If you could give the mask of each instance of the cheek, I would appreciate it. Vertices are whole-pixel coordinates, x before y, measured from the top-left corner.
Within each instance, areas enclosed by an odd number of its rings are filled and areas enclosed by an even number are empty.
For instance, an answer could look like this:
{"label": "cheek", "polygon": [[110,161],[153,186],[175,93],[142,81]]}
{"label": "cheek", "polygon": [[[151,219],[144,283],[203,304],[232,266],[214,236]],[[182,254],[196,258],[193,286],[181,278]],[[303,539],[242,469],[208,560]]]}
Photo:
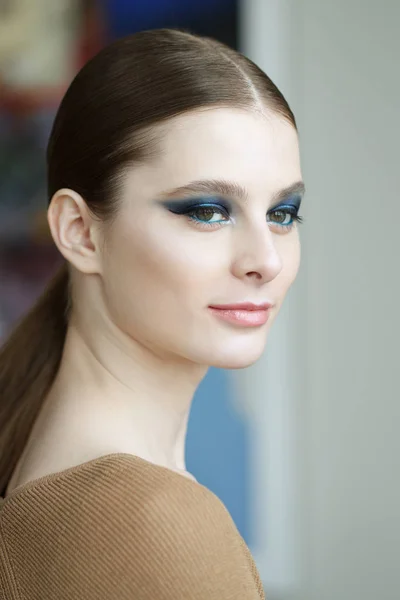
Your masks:
{"label": "cheek", "polygon": [[290,239],[290,243],[283,247],[281,252],[282,262],[282,270],[275,280],[276,286],[276,295],[280,300],[279,304],[281,304],[285,297],[290,287],[293,283],[299,271],[301,255],[301,248],[298,233]]}
{"label": "cheek", "polygon": [[285,269],[287,272],[286,278],[288,282],[288,287],[292,284],[296,277],[299,269],[301,256],[301,251],[300,240],[298,234],[293,236],[292,243],[285,259]]}
{"label": "cheek", "polygon": [[118,239],[109,250],[105,276],[108,282],[107,287],[110,293],[113,304],[118,303],[119,312],[123,311],[125,318],[129,318],[130,313],[144,315],[151,311],[166,315],[178,314],[187,307],[195,309],[209,303],[213,290],[213,281],[218,281],[225,266],[223,258],[216,248],[211,249],[209,240],[206,234],[200,235],[196,232],[183,233],[171,227],[154,226],[150,229],[126,227],[125,232],[120,230]]}

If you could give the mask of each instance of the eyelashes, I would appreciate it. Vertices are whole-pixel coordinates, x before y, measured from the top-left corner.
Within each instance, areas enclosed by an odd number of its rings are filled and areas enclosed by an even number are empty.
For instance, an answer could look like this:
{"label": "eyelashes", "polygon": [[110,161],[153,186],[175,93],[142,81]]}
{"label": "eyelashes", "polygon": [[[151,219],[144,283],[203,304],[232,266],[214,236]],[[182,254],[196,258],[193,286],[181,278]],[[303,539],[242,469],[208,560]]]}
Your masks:
{"label": "eyelashes", "polygon": [[289,215],[291,221],[288,223],[283,223],[279,222],[275,223],[286,231],[291,230],[296,222],[300,224],[304,221],[303,217],[298,214],[299,206],[290,205],[277,207],[268,213],[270,215],[284,215],[284,222]]}
{"label": "eyelashes", "polygon": [[175,214],[181,214],[179,215],[187,214],[192,211],[205,207],[213,207],[217,210],[219,210],[228,216],[232,211],[232,205],[228,202],[224,200],[216,200],[214,203],[210,200],[200,200],[197,198],[194,198],[186,200],[169,201],[165,203],[166,208]]}
{"label": "eyelashes", "polygon": [[[191,209],[184,213],[187,217],[195,222],[205,226],[209,226],[221,225],[224,223],[229,222],[230,216],[228,212],[223,208],[217,205],[209,204],[202,204],[198,206]],[[211,221],[212,217],[217,214],[223,217],[222,219]]]}
{"label": "eyelashes", "polygon": [[[199,228],[208,229],[218,229],[230,223],[232,208],[230,204],[224,200],[216,202],[202,201],[202,202],[197,199],[192,199],[185,202],[180,201],[168,202],[166,206],[173,213],[179,215],[184,216],[194,225]],[[300,200],[294,204],[280,205],[268,211],[267,216],[271,217],[266,221],[276,226],[279,232],[288,232],[294,227],[295,223],[301,223],[305,220],[298,214],[300,205]]]}

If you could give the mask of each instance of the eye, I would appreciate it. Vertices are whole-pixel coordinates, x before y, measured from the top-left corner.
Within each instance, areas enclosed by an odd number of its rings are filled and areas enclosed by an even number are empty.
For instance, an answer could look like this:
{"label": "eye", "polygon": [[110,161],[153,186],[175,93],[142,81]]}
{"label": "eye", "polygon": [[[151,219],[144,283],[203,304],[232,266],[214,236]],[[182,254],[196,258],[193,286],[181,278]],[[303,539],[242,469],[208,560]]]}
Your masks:
{"label": "eye", "polygon": [[268,215],[272,215],[277,218],[269,222],[271,222],[277,225],[280,231],[290,231],[294,226],[295,222],[299,223],[303,222],[303,218],[298,215],[299,208],[292,205],[278,207],[278,208],[268,213]]}
{"label": "eye", "polygon": [[224,208],[216,205],[210,205],[203,204],[196,207],[193,207],[184,214],[192,221],[203,226],[221,226],[222,223],[229,221],[229,216]]}
{"label": "eye", "polygon": [[232,208],[230,203],[224,199],[214,198],[189,198],[185,200],[171,200],[163,204],[171,213],[184,217],[193,226],[200,229],[217,229],[231,222],[231,214]]}

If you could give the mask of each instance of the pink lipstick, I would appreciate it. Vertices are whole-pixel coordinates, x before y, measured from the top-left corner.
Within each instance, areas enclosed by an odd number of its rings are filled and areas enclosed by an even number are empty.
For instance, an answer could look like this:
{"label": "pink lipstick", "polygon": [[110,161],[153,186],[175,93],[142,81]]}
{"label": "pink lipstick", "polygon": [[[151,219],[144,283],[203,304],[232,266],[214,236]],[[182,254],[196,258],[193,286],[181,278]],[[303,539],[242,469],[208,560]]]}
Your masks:
{"label": "pink lipstick", "polygon": [[261,326],[267,322],[270,314],[271,303],[267,303],[255,304],[247,302],[228,305],[216,305],[208,306],[213,314],[221,319],[240,326],[251,327]]}

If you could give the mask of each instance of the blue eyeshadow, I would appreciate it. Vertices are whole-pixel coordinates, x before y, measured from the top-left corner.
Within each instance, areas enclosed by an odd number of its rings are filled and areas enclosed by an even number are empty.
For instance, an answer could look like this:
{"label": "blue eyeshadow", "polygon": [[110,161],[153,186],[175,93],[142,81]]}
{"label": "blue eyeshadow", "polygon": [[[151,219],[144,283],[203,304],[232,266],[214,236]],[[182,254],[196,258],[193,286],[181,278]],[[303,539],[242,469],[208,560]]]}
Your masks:
{"label": "blue eyeshadow", "polygon": [[302,201],[302,197],[300,196],[294,196],[285,201],[280,201],[280,203],[275,206],[270,208],[268,212],[273,212],[271,211],[277,210],[281,208],[292,208],[297,210],[298,211],[300,207]]}
{"label": "blue eyeshadow", "polygon": [[182,214],[194,208],[211,205],[214,206],[218,206],[224,209],[227,213],[231,212],[232,205],[225,199],[220,198],[216,197],[209,197],[207,198],[192,198],[180,200],[174,200],[160,201],[167,209],[176,214]]}

